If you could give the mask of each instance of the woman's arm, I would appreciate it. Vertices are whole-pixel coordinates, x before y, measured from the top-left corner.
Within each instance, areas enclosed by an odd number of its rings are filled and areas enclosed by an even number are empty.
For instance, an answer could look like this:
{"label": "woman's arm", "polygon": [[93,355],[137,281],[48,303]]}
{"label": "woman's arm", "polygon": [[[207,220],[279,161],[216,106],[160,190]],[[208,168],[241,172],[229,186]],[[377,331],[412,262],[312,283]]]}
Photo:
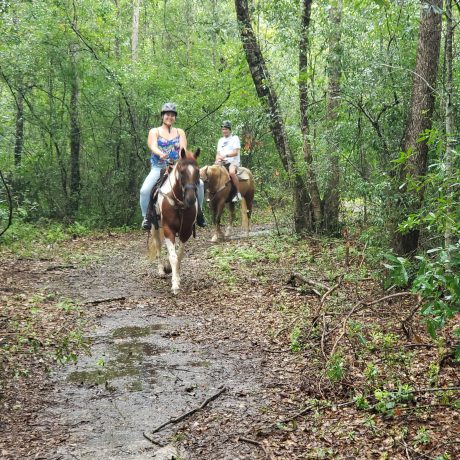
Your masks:
{"label": "woman's arm", "polygon": [[166,159],[168,154],[164,154],[158,147],[158,129],[154,128],[152,128],[149,132],[148,139],[147,143],[150,150],[152,152],[161,159]]}
{"label": "woman's arm", "polygon": [[187,150],[187,141],[185,133],[182,129],[178,129],[178,131],[180,139],[180,152],[182,149]]}

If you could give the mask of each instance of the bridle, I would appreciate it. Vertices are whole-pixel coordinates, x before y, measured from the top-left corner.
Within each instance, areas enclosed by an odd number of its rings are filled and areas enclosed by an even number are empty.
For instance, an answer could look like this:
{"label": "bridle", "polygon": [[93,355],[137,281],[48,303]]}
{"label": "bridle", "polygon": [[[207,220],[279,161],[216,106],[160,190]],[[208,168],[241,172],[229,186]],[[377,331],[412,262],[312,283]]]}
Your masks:
{"label": "bridle", "polygon": [[[171,183],[171,174],[169,174],[168,179],[171,189],[172,197],[160,191],[164,198],[166,198],[168,202],[174,209],[183,211],[187,208],[184,202],[180,199],[179,199],[174,191],[174,184]],[[184,197],[187,190],[193,190],[195,194],[196,199],[198,199],[198,184],[190,184],[190,183],[183,185],[178,174],[180,175],[179,171],[177,171],[177,163],[173,170],[175,176],[176,182],[180,184],[181,191],[182,193],[182,197]]]}
{"label": "bridle", "polygon": [[[231,180],[229,177],[228,179],[222,186],[217,189],[214,193],[208,192],[210,196],[209,201],[212,202],[218,193],[225,189],[228,183],[232,181]],[[205,169],[205,177],[200,177],[201,179],[204,183],[208,182],[208,176],[207,171],[209,166],[206,166]],[[222,169],[224,167],[220,165],[219,165]]]}

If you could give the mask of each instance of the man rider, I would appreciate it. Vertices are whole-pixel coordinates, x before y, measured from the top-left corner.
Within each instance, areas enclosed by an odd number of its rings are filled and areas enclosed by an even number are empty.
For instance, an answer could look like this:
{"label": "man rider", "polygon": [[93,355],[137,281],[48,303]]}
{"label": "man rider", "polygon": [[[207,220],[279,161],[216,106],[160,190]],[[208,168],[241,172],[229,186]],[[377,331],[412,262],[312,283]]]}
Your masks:
{"label": "man rider", "polygon": [[234,197],[233,201],[241,200],[241,196],[239,188],[239,181],[237,175],[237,169],[240,164],[240,138],[236,135],[232,135],[232,126],[230,121],[226,120],[222,122],[221,127],[223,136],[219,139],[217,147],[217,152],[215,160],[215,164],[222,164],[228,168],[230,177],[237,191],[237,195]]}

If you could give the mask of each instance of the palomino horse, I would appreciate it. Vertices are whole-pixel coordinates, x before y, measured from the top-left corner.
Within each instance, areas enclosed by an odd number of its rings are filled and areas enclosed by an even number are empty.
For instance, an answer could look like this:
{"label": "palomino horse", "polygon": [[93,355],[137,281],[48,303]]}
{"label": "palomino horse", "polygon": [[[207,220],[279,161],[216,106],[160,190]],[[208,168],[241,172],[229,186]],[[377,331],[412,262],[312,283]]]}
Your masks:
{"label": "palomino horse", "polygon": [[[149,239],[149,247],[150,257],[158,261],[158,272],[161,277],[165,276],[166,272],[172,271],[172,285],[171,290],[173,294],[178,294],[180,287],[180,267],[184,252],[184,246],[192,234],[198,211],[197,193],[199,182],[199,168],[196,160],[200,152],[199,148],[194,154],[182,149],[179,159],[176,163],[158,192],[158,197],[155,210],[160,217],[160,224],[162,228],[156,229],[152,225],[151,234],[151,242]],[[161,259],[161,251],[162,241],[163,239],[169,255],[170,270]],[[176,236],[178,240],[176,252]]]}
{"label": "palomino horse", "polygon": [[[221,219],[225,204],[228,204],[229,212],[229,222],[224,235],[229,237],[234,219],[235,204],[232,200],[232,186],[230,176],[226,168],[220,165],[214,165],[210,166],[206,166],[200,169],[200,176],[208,192],[208,203],[211,210],[215,231],[211,241],[216,242],[224,237],[221,227]],[[240,193],[242,197],[241,204],[241,213],[242,227],[248,237],[255,189],[254,179],[250,170],[239,166],[238,171]]]}

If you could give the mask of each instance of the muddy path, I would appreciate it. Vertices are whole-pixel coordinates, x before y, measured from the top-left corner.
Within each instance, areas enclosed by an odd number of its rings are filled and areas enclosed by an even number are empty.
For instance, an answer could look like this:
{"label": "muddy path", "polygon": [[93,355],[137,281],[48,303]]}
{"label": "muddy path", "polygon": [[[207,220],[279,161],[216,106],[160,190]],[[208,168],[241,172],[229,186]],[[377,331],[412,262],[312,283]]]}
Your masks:
{"label": "muddy path", "polygon": [[[257,314],[257,293],[253,292],[249,298],[235,288],[209,276],[214,267],[203,255],[208,244],[204,236],[190,244],[183,269],[183,291],[175,297],[169,293],[169,279],[159,279],[145,256],[145,236],[139,236],[109,249],[98,261],[83,269],[60,270],[46,281],[46,288],[76,301],[92,311],[94,318],[86,335],[91,345],[88,355],[80,355],[77,364],[57,369],[52,374],[53,390],[51,398],[53,402],[41,415],[37,423],[45,426],[51,420],[65,432],[65,442],[41,454],[44,458],[79,459],[152,459],[161,446],[174,445],[183,458],[253,459],[266,457],[263,448],[237,438],[251,438],[251,429],[261,422],[261,412],[268,404],[262,389],[273,384],[272,376],[266,372],[266,363],[271,359],[255,342],[247,322]],[[150,435],[154,428],[199,406],[209,397],[225,387],[224,392],[199,413]],[[226,244],[238,244],[236,239]]]}
{"label": "muddy path", "polygon": [[[248,239],[235,238],[213,246],[208,231],[202,232],[188,246],[182,272],[182,292],[176,296],[170,295],[170,279],[159,279],[145,254],[146,236],[140,232],[79,238],[45,254],[32,257],[12,257],[0,260],[0,301],[0,364],[9,374],[0,387],[0,457],[9,460],[23,459],[74,460],[179,458],[184,459],[378,459],[460,459],[459,364],[432,343],[421,317],[413,316],[409,338],[400,325],[414,310],[413,298],[387,296],[363,268],[360,250],[352,261],[346,259],[339,242],[314,238],[301,239],[272,237],[263,227]],[[80,348],[77,363],[48,367],[60,350],[63,358],[73,357],[66,341],[80,343],[79,332],[85,336],[88,354]],[[373,308],[355,309],[362,303]],[[446,333],[445,344],[454,340]]]}

